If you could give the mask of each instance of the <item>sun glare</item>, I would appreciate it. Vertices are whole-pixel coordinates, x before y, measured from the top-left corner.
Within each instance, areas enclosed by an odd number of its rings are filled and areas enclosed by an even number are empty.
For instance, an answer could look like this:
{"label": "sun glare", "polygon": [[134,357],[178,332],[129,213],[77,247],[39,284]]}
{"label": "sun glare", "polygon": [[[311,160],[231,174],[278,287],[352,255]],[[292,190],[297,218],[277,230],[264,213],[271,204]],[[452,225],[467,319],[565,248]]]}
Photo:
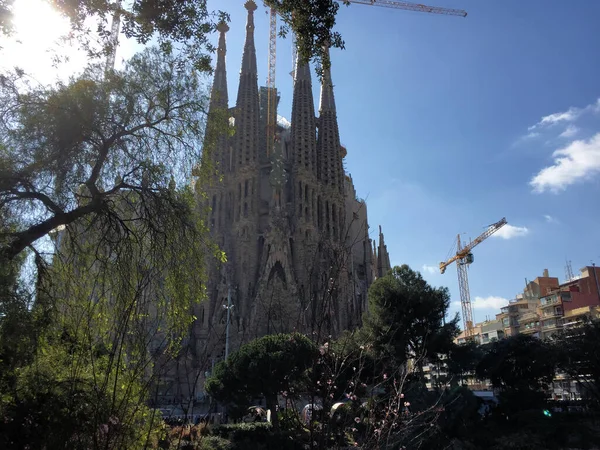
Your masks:
{"label": "sun glare", "polygon": [[[0,66],[4,69],[19,67],[42,83],[50,82],[57,78],[64,78],[82,68],[85,63],[85,53],[60,39],[67,36],[70,30],[69,20],[58,13],[46,0],[16,0],[13,10],[14,14],[13,20],[14,34],[9,37],[2,37],[0,41]],[[55,64],[57,58],[67,58],[66,62]]]}
{"label": "sun glare", "polygon": [[69,32],[69,22],[67,18],[63,17],[56,11],[52,7],[49,3],[41,0],[18,0],[15,5],[14,10],[14,17],[13,24],[17,32],[20,39],[32,44],[43,46],[56,41]]}

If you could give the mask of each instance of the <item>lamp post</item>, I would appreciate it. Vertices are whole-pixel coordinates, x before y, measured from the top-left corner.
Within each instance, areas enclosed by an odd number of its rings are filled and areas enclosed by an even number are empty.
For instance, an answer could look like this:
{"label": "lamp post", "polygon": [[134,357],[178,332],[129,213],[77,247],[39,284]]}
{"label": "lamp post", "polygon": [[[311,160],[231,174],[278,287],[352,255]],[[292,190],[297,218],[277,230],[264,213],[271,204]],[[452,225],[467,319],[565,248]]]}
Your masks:
{"label": "lamp post", "polygon": [[231,309],[235,306],[231,304],[231,287],[232,286],[228,285],[227,305],[223,305],[223,309],[224,308],[227,310],[226,327],[226,332],[225,355],[225,361],[228,357],[229,351],[229,339],[230,319]]}

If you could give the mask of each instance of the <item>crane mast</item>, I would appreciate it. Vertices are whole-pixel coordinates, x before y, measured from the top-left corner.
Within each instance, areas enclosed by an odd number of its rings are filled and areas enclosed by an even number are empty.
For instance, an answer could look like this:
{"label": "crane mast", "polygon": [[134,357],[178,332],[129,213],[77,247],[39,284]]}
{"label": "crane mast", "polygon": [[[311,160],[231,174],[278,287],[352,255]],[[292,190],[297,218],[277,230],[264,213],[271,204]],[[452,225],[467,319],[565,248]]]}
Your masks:
{"label": "crane mast", "polygon": [[455,255],[446,261],[439,264],[440,272],[445,273],[447,267],[454,262],[456,262],[458,277],[458,283],[461,302],[463,325],[466,338],[470,338],[473,333],[472,305],[471,304],[468,277],[468,267],[473,261],[472,249],[485,240],[507,223],[506,219],[502,218],[501,220],[489,226],[486,230],[474,240],[463,247],[459,234],[457,237],[457,250]]}
{"label": "crane mast", "polygon": [[114,69],[117,49],[121,16],[121,12],[122,0],[116,0],[114,4],[114,10],[112,19],[110,35],[109,37],[110,41],[107,56],[105,68],[105,72],[108,72]]}
{"label": "crane mast", "polygon": [[276,68],[277,16],[274,8],[270,8],[270,22],[268,66],[267,89],[267,146],[266,150],[267,156],[271,155],[274,149],[275,140],[276,108],[277,104],[275,88]]}

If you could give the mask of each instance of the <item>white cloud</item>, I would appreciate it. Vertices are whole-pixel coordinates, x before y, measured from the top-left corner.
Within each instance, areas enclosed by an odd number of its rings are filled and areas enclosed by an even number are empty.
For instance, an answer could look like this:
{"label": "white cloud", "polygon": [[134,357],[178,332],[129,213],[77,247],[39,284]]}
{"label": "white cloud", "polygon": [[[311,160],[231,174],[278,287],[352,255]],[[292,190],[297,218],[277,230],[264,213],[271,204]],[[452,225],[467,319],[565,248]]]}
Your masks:
{"label": "white cloud", "polygon": [[546,221],[546,222],[551,223],[558,223],[558,220],[554,217],[550,215],[547,214],[543,216]]}
{"label": "white cloud", "polygon": [[287,129],[291,127],[291,123],[284,117],[280,115],[277,115],[277,124],[281,126],[282,127]]}
{"label": "white cloud", "polygon": [[567,111],[563,112],[556,113],[545,116],[536,124],[528,128],[529,131],[533,130],[541,126],[546,125],[550,125],[555,124],[561,122],[570,122],[574,121],[581,115],[582,111],[580,108],[574,107],[570,107]]}
{"label": "white cloud", "polygon": [[537,131],[531,131],[528,133],[518,138],[512,145],[513,147],[518,146],[524,143],[525,142],[533,140],[539,138],[541,135],[541,133]]}
{"label": "white cloud", "polygon": [[434,274],[438,272],[439,271],[439,267],[425,264],[422,267],[423,272],[425,272],[430,274]]}
{"label": "white cloud", "polygon": [[528,132],[544,126],[550,126],[558,123],[569,122],[574,122],[583,114],[590,112],[596,113],[600,112],[600,98],[593,103],[582,108],[578,107],[569,107],[567,111],[555,113],[542,117],[540,121],[534,125],[528,127]]}
{"label": "white cloud", "polygon": [[577,140],[572,142],[562,149],[556,150],[553,154],[554,160],[554,164],[544,168],[531,179],[530,184],[536,192],[540,193],[548,190],[555,193],[566,189],[569,185],[589,179],[600,172],[600,132],[587,140]]}
{"label": "white cloud", "polygon": [[509,224],[506,224],[492,235],[493,236],[499,238],[506,239],[510,239],[527,235],[529,233],[529,229],[525,227],[514,226]]}
{"label": "white cloud", "polygon": [[570,138],[574,136],[579,132],[579,128],[572,124],[571,124],[567,126],[567,127],[559,136],[563,138]]}
{"label": "white cloud", "polygon": [[499,309],[509,304],[509,300],[501,297],[494,296],[482,297],[476,296],[472,304],[472,309]]}
{"label": "white cloud", "polygon": [[[471,302],[472,309],[491,309],[498,310],[503,307],[509,304],[509,300],[501,297],[494,296],[482,297],[477,296]],[[455,301],[451,304],[457,308],[461,307],[460,301]]]}

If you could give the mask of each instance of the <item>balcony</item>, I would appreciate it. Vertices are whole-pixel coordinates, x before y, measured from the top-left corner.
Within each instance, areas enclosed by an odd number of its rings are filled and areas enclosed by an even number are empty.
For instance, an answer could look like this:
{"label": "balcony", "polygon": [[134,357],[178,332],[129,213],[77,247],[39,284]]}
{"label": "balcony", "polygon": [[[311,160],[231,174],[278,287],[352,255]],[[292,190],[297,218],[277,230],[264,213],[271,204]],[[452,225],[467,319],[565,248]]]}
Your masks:
{"label": "balcony", "polygon": [[555,294],[554,295],[542,298],[540,303],[540,308],[545,308],[556,305],[562,303],[561,297]]}
{"label": "balcony", "polygon": [[523,327],[520,331],[521,334],[533,334],[538,333],[538,335],[540,331],[540,327],[538,326],[534,326],[530,327]]}
{"label": "balcony", "polygon": [[519,309],[518,306],[514,305],[511,305],[501,308],[501,313],[503,314],[516,315],[519,313]]}
{"label": "balcony", "polygon": [[545,331],[556,329],[562,327],[562,322],[560,321],[550,320],[552,321],[544,322],[542,324],[542,329]]}
{"label": "balcony", "polygon": [[539,318],[538,314],[534,311],[530,311],[523,314],[519,319],[519,323],[522,325],[526,323],[539,320]]}
{"label": "balcony", "polygon": [[[548,308],[543,311],[542,316],[543,318],[558,317],[562,317],[563,315],[563,311],[562,307],[553,307],[552,309]],[[550,305],[548,306],[552,306],[554,305]]]}

